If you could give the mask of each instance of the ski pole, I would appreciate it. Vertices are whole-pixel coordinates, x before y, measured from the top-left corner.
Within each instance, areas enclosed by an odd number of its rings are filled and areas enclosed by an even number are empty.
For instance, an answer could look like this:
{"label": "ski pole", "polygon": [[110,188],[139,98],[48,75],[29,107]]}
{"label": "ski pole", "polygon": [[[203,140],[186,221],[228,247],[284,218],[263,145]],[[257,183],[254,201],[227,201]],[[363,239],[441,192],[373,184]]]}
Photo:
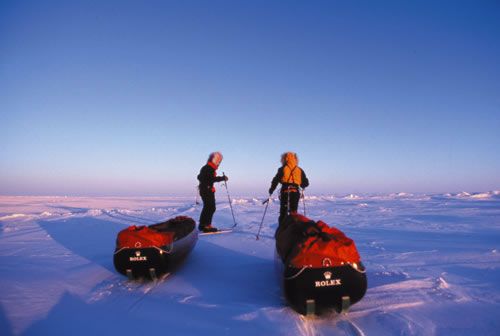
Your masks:
{"label": "ski pole", "polygon": [[195,199],[195,205],[199,205],[198,197],[199,191],[199,187],[195,187],[196,191],[195,196],[196,194]]}
{"label": "ski pole", "polygon": [[[291,214],[290,207],[291,200],[290,199],[290,192],[291,194],[290,186],[288,186],[286,190],[287,200],[287,215],[290,215]],[[279,224],[281,224],[280,222]]]}
{"label": "ski pole", "polygon": [[223,171],[223,176],[225,177],[224,182],[224,183],[226,190],[230,207],[233,220],[234,224],[233,224],[232,228],[236,227],[237,224],[235,219],[234,212],[232,206],[232,204],[228,190],[225,173]]}
{"label": "ski pole", "polygon": [[258,232],[256,236],[256,240],[259,240],[260,231],[261,231],[263,224],[264,219],[270,202],[271,196],[270,194],[269,197],[262,203],[266,205],[261,222],[259,226],[259,228]]}
{"label": "ski pole", "polygon": [[302,196],[301,194],[303,202],[304,213],[304,216],[306,216],[306,205],[304,191],[303,189],[301,192]]}

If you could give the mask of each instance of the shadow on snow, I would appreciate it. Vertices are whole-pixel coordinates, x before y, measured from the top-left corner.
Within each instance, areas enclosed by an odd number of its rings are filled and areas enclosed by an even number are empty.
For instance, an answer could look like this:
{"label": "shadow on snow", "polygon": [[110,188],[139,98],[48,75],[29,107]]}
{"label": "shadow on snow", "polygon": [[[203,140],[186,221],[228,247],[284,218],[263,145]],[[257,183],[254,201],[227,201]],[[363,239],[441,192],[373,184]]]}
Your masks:
{"label": "shadow on snow", "polygon": [[[143,290],[128,290],[115,286],[109,296],[99,301],[87,303],[82,298],[66,292],[45,319],[32,325],[24,334],[29,335],[54,334],[88,335],[119,334],[125,335],[166,332],[170,334],[197,335],[206,333],[211,334],[232,334],[253,335],[257,332],[271,333],[277,329],[270,323],[254,323],[262,319],[266,309],[281,309],[283,304],[274,272],[274,265],[272,261],[240,253],[200,239],[196,247],[179,268],[168,278],[145,295]],[[76,229],[78,222],[76,221],[67,227],[75,231],[71,233],[75,239],[64,239],[67,247],[76,252],[87,255],[99,261],[104,260],[104,254],[111,261],[113,241],[108,239],[111,232],[94,230],[104,236],[86,249],[79,241],[89,241],[90,237],[79,236],[84,230]],[[133,285],[115,271],[116,276],[112,280],[115,284],[124,283]],[[51,232],[61,239],[67,231],[52,228]],[[90,223],[90,228],[101,227],[103,223],[97,220]],[[104,287],[102,283],[96,286],[95,291]],[[112,266],[109,260],[107,267]],[[96,253],[89,253],[90,249]]]}
{"label": "shadow on snow", "polygon": [[56,241],[75,254],[80,256],[100,265],[113,272],[114,272],[113,259],[113,255],[117,233],[121,230],[125,228],[123,225],[112,222],[94,218],[84,217],[86,218],[75,218],[57,221],[40,221],[39,225]]}

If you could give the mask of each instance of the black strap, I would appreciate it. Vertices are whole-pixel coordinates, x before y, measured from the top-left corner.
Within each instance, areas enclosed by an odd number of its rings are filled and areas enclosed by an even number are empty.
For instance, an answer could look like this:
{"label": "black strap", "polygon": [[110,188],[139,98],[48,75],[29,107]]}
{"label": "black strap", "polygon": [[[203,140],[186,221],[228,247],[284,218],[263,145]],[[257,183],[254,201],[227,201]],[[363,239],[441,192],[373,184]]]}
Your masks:
{"label": "black strap", "polygon": [[299,166],[296,166],[292,169],[287,163],[288,168],[289,166],[290,171],[290,175],[287,181],[288,184],[290,182],[290,178],[292,178],[292,184],[296,184],[294,178],[293,174],[294,170]]}

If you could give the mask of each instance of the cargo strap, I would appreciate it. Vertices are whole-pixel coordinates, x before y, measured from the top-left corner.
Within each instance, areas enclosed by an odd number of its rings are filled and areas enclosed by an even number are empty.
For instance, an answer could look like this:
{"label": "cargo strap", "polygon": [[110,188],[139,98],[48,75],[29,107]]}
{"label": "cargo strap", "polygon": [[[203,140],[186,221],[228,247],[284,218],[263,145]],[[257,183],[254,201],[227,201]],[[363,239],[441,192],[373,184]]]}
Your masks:
{"label": "cargo strap", "polygon": [[308,268],[311,267],[307,265],[305,266],[304,266],[295,274],[289,277],[284,277],[285,280],[291,280],[296,278],[302,273],[304,272],[302,271],[306,271],[304,270]]}
{"label": "cargo strap", "polygon": [[[168,246],[167,244],[167,249],[163,249],[156,246],[150,246],[145,248],[154,248],[161,252],[159,253],[164,253],[168,254],[172,253],[173,249],[173,244],[169,244]],[[126,249],[137,249],[137,247],[123,247],[113,253],[116,254]]]}

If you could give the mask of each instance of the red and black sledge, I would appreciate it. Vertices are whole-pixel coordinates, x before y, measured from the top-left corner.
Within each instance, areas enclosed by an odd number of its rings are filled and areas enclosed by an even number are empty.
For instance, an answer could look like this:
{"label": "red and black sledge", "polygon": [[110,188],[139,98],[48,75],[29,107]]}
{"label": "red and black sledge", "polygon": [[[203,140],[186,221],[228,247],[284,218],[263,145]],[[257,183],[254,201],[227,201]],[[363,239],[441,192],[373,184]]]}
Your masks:
{"label": "red and black sledge", "polygon": [[169,272],[185,258],[194,247],[198,238],[195,221],[191,218],[186,216],[179,216],[161,223],[145,226],[131,226],[119,232],[117,238],[113,262],[117,271],[129,277],[129,279],[144,278],[150,278],[155,280],[161,275]]}
{"label": "red and black sledge", "polygon": [[351,305],[361,300],[367,290],[367,279],[365,270],[353,240],[347,237],[343,232],[320,221],[315,222],[299,214],[292,214],[287,217],[276,231],[276,256],[279,271],[282,277],[282,283],[286,299],[292,308],[303,315],[318,315],[333,310],[340,312],[346,312]]}

